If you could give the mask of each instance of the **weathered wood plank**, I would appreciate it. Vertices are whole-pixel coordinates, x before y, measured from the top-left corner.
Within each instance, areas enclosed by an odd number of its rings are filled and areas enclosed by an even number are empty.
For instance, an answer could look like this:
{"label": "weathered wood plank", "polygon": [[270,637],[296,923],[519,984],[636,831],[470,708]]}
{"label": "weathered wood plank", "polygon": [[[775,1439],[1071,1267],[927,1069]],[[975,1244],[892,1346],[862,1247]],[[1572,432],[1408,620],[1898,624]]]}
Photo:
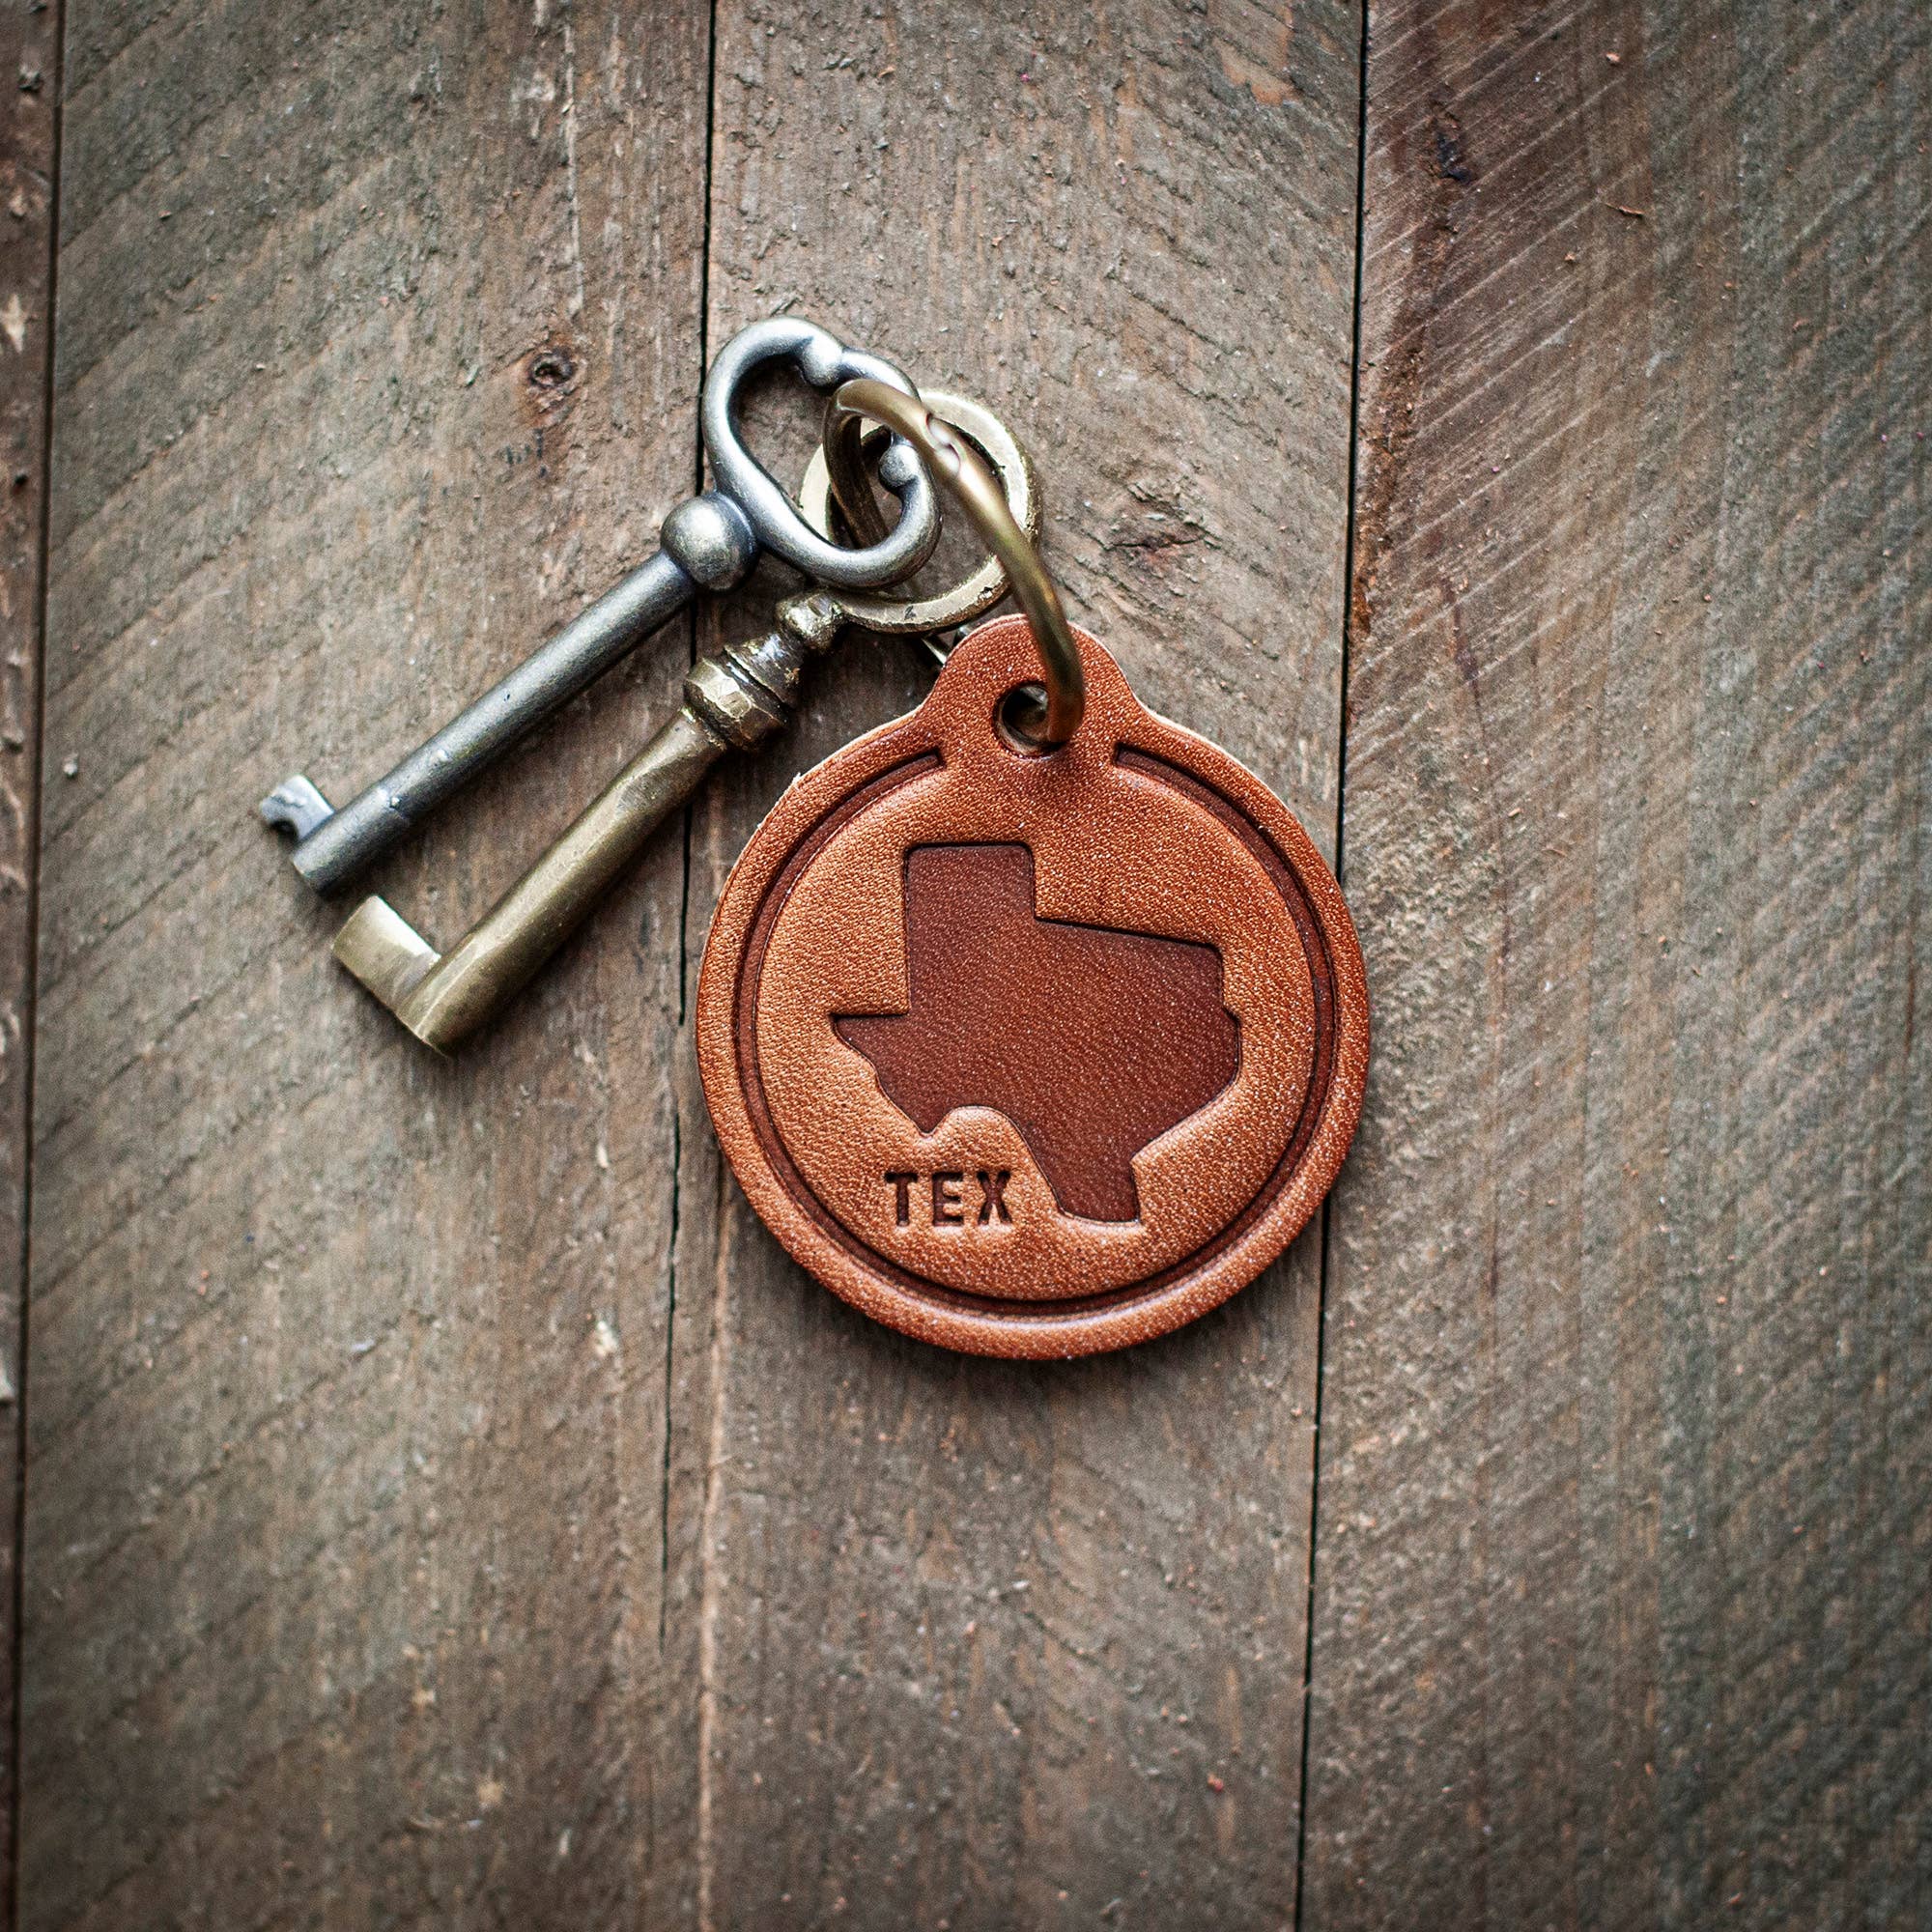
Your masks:
{"label": "weathered wood plank", "polygon": [[[959,1360],[902,1341],[853,1315],[787,1264],[720,1169],[691,1065],[684,1064],[669,1611],[701,1691],[690,1829],[696,1918],[704,1925],[1281,1925],[1293,1911],[1318,1252],[1311,1240],[1219,1316],[1137,1355],[1047,1369]],[[1220,738],[1275,782],[1325,845],[1334,825],[1359,70],[1359,19],[1338,5],[1191,14],[1161,9],[881,8],[865,17],[756,1],[719,9],[710,311],[712,337],[785,299],[900,357],[923,382],[980,393],[1029,440],[1044,471],[1051,551],[1077,614],[1112,643],[1151,703]],[[713,792],[693,824],[692,972],[718,885],[753,823],[791,774],[911,701],[921,686],[901,646],[857,643],[828,671],[804,725],[756,769]]]}
{"label": "weathered wood plank", "polygon": [[0,1538],[0,1731],[6,1753],[0,1779],[0,1900],[12,1901],[16,1814],[13,1747],[16,1722],[15,1634],[20,1453],[17,1403],[21,1377],[21,1311],[24,1293],[33,1021],[34,880],[37,869],[43,518],[45,506],[55,154],[60,42],[59,10],[47,6],[0,14],[0,78],[11,81],[0,124],[0,1495],[8,1533]]}
{"label": "weathered wood plank", "polygon": [[1628,4],[1590,10],[1382,5],[1371,25],[1358,502],[1344,849],[1378,1014],[1366,1125],[1334,1208],[1323,1372],[1305,1918],[1307,1925],[1897,1925],[1932,1914],[1932,1220],[1926,1027],[1932,681],[1926,399],[1932,361],[1932,21],[1918,6],[1794,9]]}
{"label": "weathered wood plank", "polygon": [[[75,8],[70,30],[50,583],[26,1590],[23,1915],[31,1926],[630,1922],[650,1912],[665,1441],[665,1333],[675,1119],[664,1067],[677,1013],[682,854],[672,839],[494,1037],[455,1067],[430,1062],[331,965],[326,941],[345,909],[310,903],[251,807],[295,764],[332,788],[357,784],[628,566],[693,478],[700,349],[708,24],[690,9],[213,5]],[[439,939],[483,907],[669,700],[690,645],[671,635],[395,865],[384,886]]]}

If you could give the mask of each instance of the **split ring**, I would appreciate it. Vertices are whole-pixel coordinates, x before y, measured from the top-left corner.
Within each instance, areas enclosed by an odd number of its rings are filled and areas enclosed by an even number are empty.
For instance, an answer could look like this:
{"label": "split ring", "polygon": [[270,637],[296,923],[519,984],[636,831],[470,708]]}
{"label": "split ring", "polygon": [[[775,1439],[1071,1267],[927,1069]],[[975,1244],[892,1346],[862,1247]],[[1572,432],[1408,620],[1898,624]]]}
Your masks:
{"label": "split ring", "polygon": [[953,496],[998,560],[1027,619],[1044,668],[1047,696],[1046,718],[1037,739],[1043,750],[1064,745],[1078,727],[1085,710],[1085,676],[1080,653],[1067,624],[1058,592],[1034,542],[1014,515],[992,471],[967,440],[921,402],[867,377],[842,383],[827,406],[825,439],[861,437],[865,417],[888,424],[923,458],[931,475]]}
{"label": "split ring", "polygon": [[[852,623],[883,635],[929,635],[973,622],[1002,601],[1009,588],[1007,573],[997,556],[987,555],[971,575],[943,592],[916,599],[884,591],[836,593],[839,609]],[[799,503],[806,522],[820,535],[832,539],[831,510],[836,502],[858,542],[873,545],[884,535],[884,525],[858,459],[861,440],[867,449],[885,429],[867,431],[856,416],[830,425],[832,440],[815,449],[800,487]],[[980,403],[953,393],[928,389],[923,393],[933,413],[970,440],[990,466],[1013,518],[1031,540],[1037,541],[1044,516],[1036,473],[1021,444],[996,414]]]}

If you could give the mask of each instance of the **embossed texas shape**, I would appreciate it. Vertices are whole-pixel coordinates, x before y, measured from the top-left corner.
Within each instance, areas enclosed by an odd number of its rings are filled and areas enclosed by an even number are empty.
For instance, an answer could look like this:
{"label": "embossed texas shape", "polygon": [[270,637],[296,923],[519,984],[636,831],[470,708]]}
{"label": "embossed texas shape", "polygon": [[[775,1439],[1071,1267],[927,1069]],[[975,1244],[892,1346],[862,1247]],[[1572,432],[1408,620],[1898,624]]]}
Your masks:
{"label": "embossed texas shape", "polygon": [[1036,908],[1033,852],[1020,842],[917,846],[907,854],[903,886],[910,1009],[903,1014],[832,1015],[837,1035],[871,1062],[886,1098],[928,1134],[954,1109],[980,1105],[1001,1112],[1020,1134],[1064,1213],[1100,1221],[1136,1221],[1140,1210],[1131,1158],[1153,1140],[1198,1111],[1232,1082],[1239,1065],[1238,1022],[1223,1004],[1221,957],[1211,945],[1038,918]]}

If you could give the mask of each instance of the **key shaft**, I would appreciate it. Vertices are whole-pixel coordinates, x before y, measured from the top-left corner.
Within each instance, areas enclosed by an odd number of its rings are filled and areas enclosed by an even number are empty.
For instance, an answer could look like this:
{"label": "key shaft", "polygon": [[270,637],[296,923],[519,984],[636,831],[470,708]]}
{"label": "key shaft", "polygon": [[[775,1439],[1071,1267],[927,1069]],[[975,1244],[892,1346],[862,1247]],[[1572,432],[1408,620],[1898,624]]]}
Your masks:
{"label": "key shaft", "polygon": [[263,820],[294,832],[296,869],[318,892],[338,888],[408,836],[417,823],[520,738],[583,690],[683,605],[698,587],[724,589],[742,579],[761,548],[837,587],[859,590],[900,582],[928,556],[938,532],[932,482],[907,444],[895,442],[880,461],[879,477],[900,499],[900,521],[877,541],[856,550],[842,548],[802,520],[798,507],[745,446],[738,418],[742,392],[756,369],[786,362],[812,387],[827,392],[851,380],[867,378],[912,396],[911,382],[889,361],[853,348],[803,318],[780,316],[750,324],[722,348],[705,381],[700,403],[702,440],[718,486],[684,502],[665,521],[660,552],[339,812],[305,774],[286,779],[258,808]]}
{"label": "key shaft", "polygon": [[473,776],[582,691],[691,601],[698,588],[724,589],[743,579],[758,552],[757,540],[742,511],[728,498],[709,491],[681,504],[666,519],[659,551],[348,805],[306,826],[297,816],[309,799],[327,805],[306,778],[292,779],[261,805],[262,816],[271,824],[292,824],[300,836],[290,857],[299,874],[320,894],[334,892],[409,836],[418,822],[467,784]]}
{"label": "key shaft", "polygon": [[334,954],[420,1041],[445,1053],[519,991],[640,853],[655,829],[686,801],[714,762],[728,749],[748,750],[780,728],[794,708],[806,660],[829,647],[845,616],[836,601],[817,593],[789,599],[781,607],[779,627],[763,639],[701,659],[687,679],[683,706],[506,895],[446,955],[440,955],[380,896],[366,898],[336,937]]}

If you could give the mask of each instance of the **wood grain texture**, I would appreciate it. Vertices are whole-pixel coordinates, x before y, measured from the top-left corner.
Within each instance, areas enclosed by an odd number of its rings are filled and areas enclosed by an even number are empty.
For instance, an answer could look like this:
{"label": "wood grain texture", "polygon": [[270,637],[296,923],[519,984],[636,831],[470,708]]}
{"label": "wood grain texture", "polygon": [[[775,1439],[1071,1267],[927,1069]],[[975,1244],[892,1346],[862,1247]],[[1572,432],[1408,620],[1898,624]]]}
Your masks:
{"label": "wood grain texture", "polygon": [[[627,568],[693,480],[701,317],[707,23],[684,9],[80,4],[69,23],[50,599],[26,1555],[24,1921],[33,1927],[639,1923],[651,1909],[668,1273],[676,1121],[664,1069],[677,1017],[682,856],[672,838],[476,1054],[434,1063],[331,964],[326,942],[344,911],[309,900],[252,806],[294,767],[341,794],[367,779]],[[689,656],[686,626],[557,724],[380,877],[380,888],[442,941],[482,909],[664,713]]]}
{"label": "wood grain texture", "polygon": [[0,1730],[6,1752],[0,1771],[0,1920],[11,1924],[15,1841],[14,1743],[17,1698],[15,1628],[20,1456],[17,1403],[23,1375],[21,1311],[24,1294],[33,1037],[34,877],[37,868],[43,518],[45,509],[47,392],[50,369],[55,158],[60,38],[58,9],[44,6],[0,14],[0,84],[7,87],[0,118],[0,1494],[8,1532],[0,1537]]}
{"label": "wood grain texture", "polygon": [[1381,5],[1371,19],[1356,564],[1347,751],[1345,880],[1368,956],[1378,1040],[1365,1126],[1334,1205],[1323,1379],[1304,1923],[1310,1926],[1901,1926],[1932,1916],[1932,1201],[1927,1185],[1928,768],[1932,768],[1932,552],[1927,545],[1932,27],[1924,9],[1616,5],[1593,10]]}
{"label": "wood grain texture", "polygon": [[[668,8],[81,0],[67,25],[43,773],[32,722],[53,15],[22,12],[0,241],[0,1223],[16,1254],[30,822],[41,819],[19,1858],[28,1926],[222,1925],[1892,1925],[1932,1918],[1932,1237],[1925,1026],[1932,581],[1925,541],[1932,33],[1921,7],[1382,5],[1371,22],[1346,797],[1339,753],[1361,19],[1342,5]],[[291,768],[345,789],[376,771],[630,563],[695,475],[694,400],[706,348],[787,306],[993,404],[1033,445],[1066,596],[1153,707],[1222,741],[1342,855],[1378,1009],[1378,1062],[1329,1246],[1306,1818],[1301,1809],[1319,1263],[1313,1237],[1229,1307],[1150,1350],[1060,1369],[955,1359],[875,1329],[786,1263],[722,1169],[693,1062],[688,996],[724,871],[788,779],[925,688],[906,647],[856,639],[823,672],[795,733],[714,787],[502,1026],[454,1067],[428,1061],[328,963],[330,930],[249,810]],[[485,905],[666,710],[693,645],[686,626],[564,717],[376,882],[438,940]],[[785,572],[766,568],[706,629],[761,629]],[[808,418],[771,392],[753,414],[790,469]]]}
{"label": "wood grain texture", "polygon": [[[835,1301],[786,1261],[724,1175],[685,1060],[668,1611],[700,1691],[691,1822],[692,1915],[703,1926],[1281,1925],[1293,1909],[1318,1254],[1308,1239],[1226,1309],[1149,1350],[1062,1368],[964,1361],[889,1335]],[[1050,547],[1074,616],[1108,643],[1148,704],[1218,739],[1269,781],[1326,846],[1334,822],[1360,21],[1342,7],[1076,10],[880,8],[863,17],[800,6],[719,8],[710,272],[712,338],[783,300],[903,360],[928,382],[980,395],[1026,437],[1042,471]],[[691,971],[724,870],[782,783],[864,726],[907,709],[922,684],[902,647],[857,642],[827,669],[792,736],[708,799],[693,822]]]}

